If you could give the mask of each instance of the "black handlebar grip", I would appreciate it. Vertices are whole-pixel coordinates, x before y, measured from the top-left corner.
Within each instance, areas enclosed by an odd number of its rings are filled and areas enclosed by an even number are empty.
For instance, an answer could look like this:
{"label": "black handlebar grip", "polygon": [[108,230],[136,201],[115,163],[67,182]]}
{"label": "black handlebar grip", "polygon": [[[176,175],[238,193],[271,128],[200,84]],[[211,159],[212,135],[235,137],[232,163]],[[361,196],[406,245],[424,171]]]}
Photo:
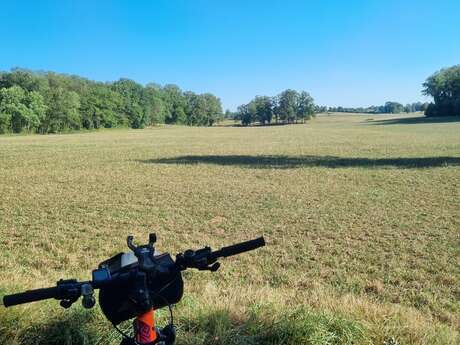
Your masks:
{"label": "black handlebar grip", "polygon": [[265,241],[263,237],[260,237],[253,240],[251,240],[233,245],[226,247],[224,247],[217,251],[213,253],[213,257],[215,258],[222,257],[226,257],[236,255],[245,252],[249,251],[265,246]]}
{"label": "black handlebar grip", "polygon": [[8,307],[16,305],[47,299],[53,298],[57,298],[59,291],[58,287],[53,287],[49,288],[45,288],[33,290],[26,291],[21,293],[6,295],[3,298],[3,303],[5,307]]}

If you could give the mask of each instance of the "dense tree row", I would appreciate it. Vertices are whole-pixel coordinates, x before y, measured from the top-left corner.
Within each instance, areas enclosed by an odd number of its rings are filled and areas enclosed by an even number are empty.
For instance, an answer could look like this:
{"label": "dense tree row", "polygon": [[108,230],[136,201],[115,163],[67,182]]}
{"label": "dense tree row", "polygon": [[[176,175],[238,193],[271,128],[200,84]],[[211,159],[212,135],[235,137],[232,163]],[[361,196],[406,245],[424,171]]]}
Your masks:
{"label": "dense tree row", "polygon": [[385,104],[380,106],[360,107],[355,108],[345,107],[323,107],[323,111],[324,110],[331,112],[361,113],[384,114],[394,114],[406,112],[407,113],[414,112],[425,111],[428,106],[428,103],[415,102],[415,103],[404,105],[400,103],[396,102],[386,102]]}
{"label": "dense tree row", "polygon": [[423,94],[433,97],[434,103],[429,104],[420,102],[404,105],[397,102],[387,102],[383,105],[364,108],[334,107],[319,106],[315,105],[312,97],[305,91],[299,92],[289,89],[274,97],[257,96],[247,104],[240,105],[235,113],[228,111],[223,115],[220,100],[212,94],[196,94],[192,92],[183,92],[179,87],[172,85],[161,86],[153,83],[144,86],[128,79],[121,79],[115,82],[107,83],[96,82],[76,76],[72,76],[48,72],[34,72],[22,69],[14,69],[9,72],[0,73],[0,133],[19,132],[55,133],[70,130],[119,127],[126,126],[137,128],[157,124],[183,124],[195,126],[210,126],[223,117],[239,120],[244,125],[258,123],[263,125],[273,122],[290,123],[307,120],[316,113],[329,112],[375,113],[396,113],[425,111],[426,116],[460,115],[460,65],[443,69],[429,77],[424,84]]}
{"label": "dense tree row", "polygon": [[[278,95],[274,97],[264,96],[257,96],[247,104],[240,105],[234,115],[234,119],[240,121],[244,125],[248,125],[256,122],[263,125],[271,123],[274,119],[276,123],[291,123],[308,120],[315,112],[315,107],[313,98],[306,91],[299,92],[289,89],[282,92]],[[227,112],[225,116],[230,116],[231,113]]]}
{"label": "dense tree row", "polygon": [[425,114],[428,116],[460,116],[460,64],[452,67],[443,69],[430,76],[423,85],[424,87],[423,94],[433,97],[435,103],[431,103],[426,110]]}
{"label": "dense tree row", "polygon": [[43,133],[53,133],[71,130],[128,126],[134,128],[141,128],[145,126],[164,123],[203,126],[210,126],[222,117],[222,109],[220,100],[212,94],[196,94],[192,92],[184,92],[175,85],[160,86],[155,84],[142,85],[128,79],[121,79],[115,82],[107,83],[94,82],[80,77],[47,72],[33,72],[21,69],[14,69],[10,72],[0,73],[0,133],[25,131]]}

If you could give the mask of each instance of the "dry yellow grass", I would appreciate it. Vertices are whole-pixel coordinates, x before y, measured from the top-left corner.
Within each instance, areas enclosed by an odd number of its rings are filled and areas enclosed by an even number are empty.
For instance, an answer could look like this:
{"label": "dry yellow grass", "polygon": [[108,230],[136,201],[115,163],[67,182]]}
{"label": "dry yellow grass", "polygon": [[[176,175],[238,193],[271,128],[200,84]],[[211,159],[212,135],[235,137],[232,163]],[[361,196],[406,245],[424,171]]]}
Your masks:
{"label": "dry yellow grass", "polygon": [[[148,232],[157,231],[160,249],[174,252],[207,244],[216,247],[264,234],[269,245],[264,249],[226,261],[218,274],[187,273],[186,298],[177,308],[181,343],[223,344],[284,343],[338,344],[351,342],[366,344],[456,344],[460,327],[460,237],[460,122],[430,120],[358,115],[353,116],[321,116],[304,125],[241,128],[227,127],[200,128],[166,127],[138,130],[118,130],[64,135],[0,137],[0,293],[51,285],[62,277],[89,278],[90,271],[100,261],[124,248],[127,233],[145,239]],[[55,301],[10,309],[0,309],[0,341],[16,344],[61,343],[118,343],[115,335],[96,310],[86,313],[76,304],[71,311],[61,311]]]}

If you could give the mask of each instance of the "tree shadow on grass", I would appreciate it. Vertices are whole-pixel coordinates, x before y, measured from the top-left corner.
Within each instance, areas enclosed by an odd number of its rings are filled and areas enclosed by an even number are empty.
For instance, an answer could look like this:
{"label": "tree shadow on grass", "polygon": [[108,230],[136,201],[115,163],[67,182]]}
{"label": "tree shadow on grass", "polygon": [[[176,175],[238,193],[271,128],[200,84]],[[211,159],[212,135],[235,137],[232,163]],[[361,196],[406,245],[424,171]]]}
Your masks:
{"label": "tree shadow on grass", "polygon": [[[0,344],[7,344],[15,338],[15,344],[28,345],[75,345],[79,344],[86,345],[112,344],[120,341],[117,333],[115,338],[106,332],[111,329],[108,325],[105,332],[98,325],[98,320],[94,311],[83,310],[75,308],[67,311],[57,310],[55,314],[43,316],[43,320],[37,319],[30,320],[29,326],[23,320],[24,316],[18,311],[11,311],[7,318],[6,315],[0,315],[0,321],[5,328],[5,334],[0,334]],[[21,324],[19,332],[17,325]]]}
{"label": "tree shadow on grass", "polygon": [[389,119],[377,120],[369,121],[365,124],[374,125],[387,125],[408,124],[416,124],[443,123],[460,122],[460,116],[456,116],[434,117],[426,117],[419,116],[415,117],[404,117]]}
{"label": "tree shadow on grass", "polygon": [[314,156],[310,155],[302,156],[262,155],[253,156],[251,155],[204,155],[190,156],[192,155],[166,158],[143,160],[139,162],[147,164],[180,164],[184,165],[207,164],[226,166],[237,166],[246,168],[265,169],[283,169],[309,167],[344,168],[380,168],[384,167],[405,169],[418,168],[430,168],[437,167],[456,166],[460,165],[460,157],[406,157],[384,158],[342,157],[332,156]]}

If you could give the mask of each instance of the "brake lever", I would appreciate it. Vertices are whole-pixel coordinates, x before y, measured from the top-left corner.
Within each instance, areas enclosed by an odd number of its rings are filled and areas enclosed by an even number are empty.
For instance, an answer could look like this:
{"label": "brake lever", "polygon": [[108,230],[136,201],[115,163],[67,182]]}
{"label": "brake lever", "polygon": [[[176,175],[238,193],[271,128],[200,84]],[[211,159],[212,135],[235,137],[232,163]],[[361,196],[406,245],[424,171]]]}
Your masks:
{"label": "brake lever", "polygon": [[57,286],[59,290],[59,294],[60,304],[64,309],[70,308],[72,304],[76,302],[81,296],[81,283],[77,282],[78,281],[74,279],[70,279],[66,280],[62,279],[57,282]]}
{"label": "brake lever", "polygon": [[176,257],[176,264],[178,265],[179,269],[184,270],[188,268],[194,268],[202,271],[207,270],[213,272],[217,271],[220,267],[220,263],[216,262],[210,257],[212,252],[210,247],[206,247],[195,251],[193,250],[187,250],[183,253],[179,253]]}

